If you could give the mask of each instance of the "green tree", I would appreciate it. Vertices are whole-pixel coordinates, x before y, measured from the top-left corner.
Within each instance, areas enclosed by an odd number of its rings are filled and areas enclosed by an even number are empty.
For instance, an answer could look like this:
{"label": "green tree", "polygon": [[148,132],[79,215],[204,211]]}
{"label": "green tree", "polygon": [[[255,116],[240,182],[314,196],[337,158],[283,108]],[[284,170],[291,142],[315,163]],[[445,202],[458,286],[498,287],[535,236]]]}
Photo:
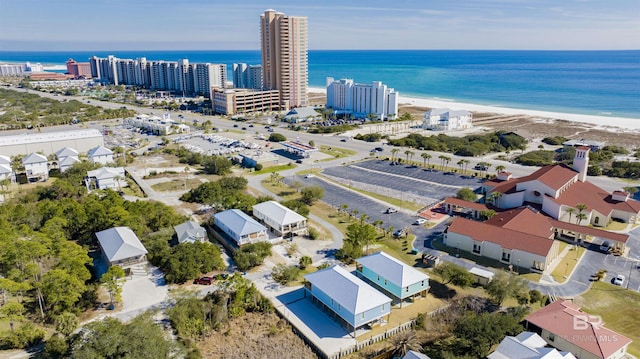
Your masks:
{"label": "green tree", "polygon": [[461,353],[469,353],[478,358],[485,358],[492,346],[500,342],[505,335],[517,335],[524,329],[519,323],[520,319],[511,315],[499,312],[493,313],[485,313],[480,314],[472,313],[468,313],[457,321],[453,331],[456,336],[456,345]]}
{"label": "green tree", "polygon": [[118,303],[121,299],[121,296],[123,281],[125,274],[124,270],[120,267],[114,265],[109,268],[106,273],[104,273],[100,280],[105,286],[110,296],[110,302],[113,306],[114,301]]}
{"label": "green tree", "polygon": [[286,285],[292,281],[296,280],[301,271],[297,266],[293,265],[277,264],[272,271],[272,278],[277,282],[283,285]]}
{"label": "green tree", "polygon": [[271,133],[271,134],[268,139],[268,141],[273,142],[282,142],[287,141],[287,139],[283,134],[277,133]]}
{"label": "green tree", "polygon": [[426,167],[428,166],[428,163],[429,161],[432,157],[433,156],[428,153],[424,152],[420,154],[423,159],[423,166]]}
{"label": "green tree", "polygon": [[301,199],[306,205],[311,205],[318,200],[322,199],[324,195],[324,188],[317,186],[306,186],[301,191]]}
{"label": "green tree", "polygon": [[526,282],[520,276],[502,271],[499,271],[490,283],[486,286],[486,290],[493,302],[497,304],[501,304],[508,298],[516,298],[521,295],[522,292],[526,290]]}
{"label": "green tree", "polygon": [[474,202],[477,200],[477,196],[473,190],[469,188],[462,188],[456,192],[456,198],[467,201]]}
{"label": "green tree", "polygon": [[576,209],[571,207],[570,207],[566,209],[566,213],[570,214],[569,215],[569,224],[571,221],[572,215],[575,213]]}
{"label": "green tree", "polygon": [[222,156],[207,156],[203,161],[202,166],[203,164],[203,171],[208,174],[224,175],[229,174],[232,166],[232,164],[230,160]]}
{"label": "green tree", "polygon": [[453,284],[463,288],[468,286],[472,284],[475,280],[474,276],[465,269],[465,268],[453,263],[449,262],[444,262],[436,267],[434,271],[436,274],[440,275],[443,281],[443,284]]}
{"label": "green tree", "polygon": [[61,269],[54,269],[49,271],[42,276],[42,285],[41,290],[47,307],[53,315],[72,309],[74,305],[80,298],[82,294],[86,289],[85,283],[77,277]]}
{"label": "green tree", "polygon": [[304,270],[305,269],[310,265],[312,264],[312,258],[308,256],[302,256],[299,261],[299,265],[300,269]]}
{"label": "green tree", "polygon": [[55,318],[56,331],[62,334],[67,337],[75,331],[78,325],[78,318],[74,313],[70,312],[63,312]]}
{"label": "green tree", "polygon": [[135,318],[127,324],[123,324],[118,319],[108,318],[87,324],[84,331],[72,338],[70,347],[72,348],[71,359],[112,358],[137,358],[141,359],[172,358],[177,358],[183,355],[182,351],[166,337],[164,331],[158,325],[154,323],[151,314],[145,314]]}
{"label": "green tree", "polygon": [[422,352],[422,346],[416,334],[413,330],[408,330],[397,334],[390,339],[391,343],[393,347],[393,358],[402,358],[410,351]]}

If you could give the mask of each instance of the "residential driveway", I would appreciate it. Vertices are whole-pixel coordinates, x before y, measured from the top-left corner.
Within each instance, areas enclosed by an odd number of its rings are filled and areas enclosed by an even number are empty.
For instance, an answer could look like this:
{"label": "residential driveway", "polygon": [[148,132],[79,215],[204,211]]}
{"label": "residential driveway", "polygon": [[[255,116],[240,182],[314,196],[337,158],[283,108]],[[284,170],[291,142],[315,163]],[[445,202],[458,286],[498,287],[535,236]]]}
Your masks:
{"label": "residential driveway", "polygon": [[131,279],[127,279],[122,289],[122,309],[118,312],[109,312],[108,316],[112,316],[124,321],[127,321],[144,312],[151,309],[164,308],[168,307],[168,287],[165,282],[163,273],[157,268],[153,267],[149,267],[149,274],[146,276],[135,276]]}

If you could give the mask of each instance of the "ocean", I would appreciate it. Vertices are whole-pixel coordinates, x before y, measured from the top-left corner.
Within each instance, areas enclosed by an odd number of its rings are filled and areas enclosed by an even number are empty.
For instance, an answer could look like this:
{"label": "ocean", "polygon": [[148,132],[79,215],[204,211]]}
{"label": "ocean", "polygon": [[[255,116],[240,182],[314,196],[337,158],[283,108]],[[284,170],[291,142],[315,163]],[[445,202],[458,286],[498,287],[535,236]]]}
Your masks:
{"label": "ocean", "polygon": [[[309,87],[325,87],[326,77],[349,78],[361,83],[380,81],[407,96],[525,109],[593,115],[636,118],[640,120],[640,50],[620,51],[506,51],[470,50],[310,50],[309,55]],[[145,57],[149,60],[175,61],[184,57],[193,63],[199,62],[226,63],[230,72],[234,62],[257,64],[261,63],[260,52],[256,50],[241,51],[109,51],[73,52],[0,52],[0,62],[29,62],[51,65],[62,65],[69,57],[82,62],[94,55],[101,57],[112,55],[122,58]]]}

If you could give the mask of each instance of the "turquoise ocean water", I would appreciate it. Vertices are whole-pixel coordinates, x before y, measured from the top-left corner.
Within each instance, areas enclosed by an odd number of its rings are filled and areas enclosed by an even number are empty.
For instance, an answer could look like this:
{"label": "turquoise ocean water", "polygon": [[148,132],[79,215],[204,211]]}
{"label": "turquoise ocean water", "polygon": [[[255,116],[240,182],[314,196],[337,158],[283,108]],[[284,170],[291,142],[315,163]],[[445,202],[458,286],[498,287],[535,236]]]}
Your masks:
{"label": "turquoise ocean water", "polygon": [[[479,104],[518,108],[594,115],[627,117],[640,119],[640,50],[626,51],[529,51],[409,50],[401,51],[379,50],[349,51],[345,50],[311,50],[309,54],[309,87],[325,87],[325,77],[351,78],[358,82],[382,81],[402,94],[417,97],[442,99]],[[135,58],[144,56],[149,60],[163,60],[174,61],[185,57],[191,62],[226,63],[230,72],[233,62],[260,63],[260,51],[125,51],[57,52],[0,52],[0,61],[19,62],[29,61],[47,64],[63,64],[69,57],[79,61],[87,61],[90,56],[106,57],[112,55],[122,58]]]}

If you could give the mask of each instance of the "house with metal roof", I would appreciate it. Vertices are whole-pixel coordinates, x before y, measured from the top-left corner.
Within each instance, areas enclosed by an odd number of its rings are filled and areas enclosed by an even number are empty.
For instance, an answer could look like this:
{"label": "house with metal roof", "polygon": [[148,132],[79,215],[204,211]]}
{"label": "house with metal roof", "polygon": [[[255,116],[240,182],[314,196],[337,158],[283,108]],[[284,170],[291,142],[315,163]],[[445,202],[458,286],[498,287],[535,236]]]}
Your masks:
{"label": "house with metal roof", "polygon": [[104,165],[114,162],[113,153],[110,149],[102,146],[98,146],[93,148],[88,151],[88,157],[90,162],[94,164],[98,163]]}
{"label": "house with metal roof", "polygon": [[64,172],[76,163],[80,162],[79,158],[79,154],[76,150],[69,147],[65,147],[55,152],[58,162],[58,167],[61,173]]}
{"label": "house with metal roof", "polygon": [[506,336],[500,343],[496,350],[487,356],[488,359],[577,359],[572,353],[566,352],[561,352],[554,348],[547,347],[547,342],[537,334],[532,332],[523,332],[515,336]]}
{"label": "house with metal roof", "polygon": [[25,169],[26,176],[29,182],[34,181],[44,180],[48,179],[49,175],[48,158],[38,153],[32,153],[23,158],[22,163]]}
{"label": "house with metal roof", "polygon": [[174,229],[177,237],[178,243],[184,243],[205,242],[207,239],[207,235],[206,230],[202,227],[197,222],[193,221],[188,221],[175,226],[174,225]]}
{"label": "house with metal roof", "polygon": [[140,264],[145,264],[147,251],[133,231],[128,227],[116,227],[98,232],[96,234],[103,258],[110,266],[115,265],[125,268]]}
{"label": "house with metal roof", "polygon": [[[580,307],[567,300],[558,300],[534,312],[525,318],[525,326],[528,330],[536,333],[550,345],[562,351],[571,352],[576,358],[603,359],[621,359],[627,357],[627,349],[632,340],[605,327],[601,317],[583,312]],[[612,310],[625,310],[622,308],[616,308]]]}
{"label": "house with metal roof", "polygon": [[401,358],[404,359],[430,359],[427,355],[411,350],[410,350]]}
{"label": "house with metal roof", "polygon": [[384,252],[377,252],[370,255],[356,259],[356,275],[371,284],[375,287],[392,298],[394,303],[402,305],[407,300],[412,301],[416,298],[421,297],[425,297],[429,289],[429,277],[425,274],[391,256]]}
{"label": "house with metal roof", "polygon": [[96,189],[106,189],[121,190],[122,186],[127,188],[128,184],[125,179],[125,171],[123,167],[101,167],[101,168],[87,172],[87,176],[84,178],[86,187],[90,191]]}
{"label": "house with metal roof", "polygon": [[391,311],[392,299],[381,293],[371,286],[341,267],[336,265],[305,275],[305,297],[309,296],[312,302],[322,308],[334,319],[341,323],[355,338],[357,329],[366,326],[379,325],[387,321]]}
{"label": "house with metal roof", "polygon": [[0,155],[0,180],[9,179],[13,182],[15,178],[11,164],[11,160],[8,156]]}
{"label": "house with metal roof", "polygon": [[240,210],[236,209],[231,209],[214,214],[214,225],[235,242],[239,246],[250,243],[254,243],[262,241],[268,241],[269,239],[267,232],[267,228]]}
{"label": "house with metal roof", "polygon": [[253,206],[253,216],[273,231],[276,235],[284,237],[291,235],[302,235],[307,234],[307,219],[303,216],[275,201],[267,201]]}

